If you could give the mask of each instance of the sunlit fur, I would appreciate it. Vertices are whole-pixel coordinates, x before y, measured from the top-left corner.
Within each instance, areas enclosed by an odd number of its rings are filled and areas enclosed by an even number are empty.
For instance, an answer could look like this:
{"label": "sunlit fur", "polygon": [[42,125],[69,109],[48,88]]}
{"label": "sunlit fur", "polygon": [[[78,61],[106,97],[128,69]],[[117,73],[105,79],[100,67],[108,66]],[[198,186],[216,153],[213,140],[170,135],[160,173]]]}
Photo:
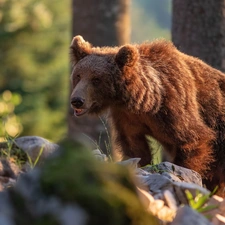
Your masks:
{"label": "sunlit fur", "polygon": [[[71,45],[74,67],[72,77],[76,76],[78,70],[87,88],[83,91],[89,107],[93,102],[98,105],[96,113],[102,113],[109,108],[113,151],[120,152],[123,158],[130,157],[141,157],[141,165],[145,165],[151,162],[152,158],[148,143],[145,135],[150,135],[159,141],[169,153],[173,162],[179,165],[195,170],[203,176],[208,188],[212,189],[218,184],[220,189],[219,194],[223,195],[222,191],[225,186],[225,74],[209,66],[200,60],[182,53],[175,48],[171,42],[161,40],[139,45],[128,45],[112,48],[108,47],[100,48],[94,48],[79,36],[74,38]],[[101,79],[99,86],[94,86],[91,82],[93,76]],[[78,83],[73,85],[74,91],[72,96],[81,91]],[[91,113],[95,113],[95,109],[93,107]]]}

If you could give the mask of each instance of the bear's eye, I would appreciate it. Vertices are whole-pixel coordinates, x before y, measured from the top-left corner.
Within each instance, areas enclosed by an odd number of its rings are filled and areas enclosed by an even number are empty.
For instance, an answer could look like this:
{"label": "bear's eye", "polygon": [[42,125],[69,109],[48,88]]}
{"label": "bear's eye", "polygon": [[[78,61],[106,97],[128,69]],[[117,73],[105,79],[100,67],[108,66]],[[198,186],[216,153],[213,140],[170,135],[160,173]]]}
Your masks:
{"label": "bear's eye", "polygon": [[92,82],[94,85],[97,85],[102,81],[98,78],[94,78],[93,77]]}
{"label": "bear's eye", "polygon": [[77,73],[76,78],[80,80],[80,75],[78,74]]}

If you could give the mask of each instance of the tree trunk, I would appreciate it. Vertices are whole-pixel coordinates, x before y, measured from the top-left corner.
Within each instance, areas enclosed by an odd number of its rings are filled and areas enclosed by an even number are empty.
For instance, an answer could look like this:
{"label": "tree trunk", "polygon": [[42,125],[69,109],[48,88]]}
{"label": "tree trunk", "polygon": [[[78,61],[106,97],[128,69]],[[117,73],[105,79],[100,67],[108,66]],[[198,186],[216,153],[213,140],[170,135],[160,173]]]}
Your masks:
{"label": "tree trunk", "polygon": [[[172,31],[172,39],[175,45],[182,51],[190,55],[198,57],[213,67],[225,72],[225,0],[189,0],[185,1],[177,0],[173,0],[173,8]],[[212,179],[203,179],[203,181],[207,187],[217,186],[220,181],[217,193],[219,195],[224,196],[224,168],[220,166],[224,163],[219,161],[219,155],[222,161],[225,143],[223,135],[224,125],[221,121],[221,126],[217,126],[217,141],[221,142],[220,146],[215,142],[214,155],[217,157],[216,162],[210,165],[210,169],[214,174]]]}
{"label": "tree trunk", "polygon": [[[95,46],[112,46],[121,45],[129,42],[130,32],[130,17],[129,13],[130,7],[130,0],[72,0],[72,16],[73,14],[72,23],[72,36],[78,35],[82,35],[84,39],[91,43]],[[105,128],[102,122],[99,118],[93,117],[86,115],[80,118],[73,117],[73,111],[74,110],[70,109],[68,119],[68,133],[70,138],[81,141],[85,143],[92,143],[96,142],[105,153],[106,151],[106,147],[105,142],[109,142],[108,137],[106,133]],[[91,145],[93,149],[96,146]]]}
{"label": "tree trunk", "polygon": [[185,1],[177,0],[173,0],[173,4],[172,31],[172,41],[181,51],[190,55],[196,56],[215,68],[216,68],[225,72],[225,0],[191,0]]}

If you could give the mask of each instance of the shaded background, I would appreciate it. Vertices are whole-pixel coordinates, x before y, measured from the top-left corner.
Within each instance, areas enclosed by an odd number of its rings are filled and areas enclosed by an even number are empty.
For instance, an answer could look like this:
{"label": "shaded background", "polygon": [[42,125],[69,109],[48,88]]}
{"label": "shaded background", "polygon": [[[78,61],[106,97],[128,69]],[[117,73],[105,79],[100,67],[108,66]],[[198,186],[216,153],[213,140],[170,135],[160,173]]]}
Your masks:
{"label": "shaded background", "polygon": [[[70,91],[69,82],[70,67],[69,56],[69,45],[72,37],[84,24],[88,25],[88,21],[84,21],[74,20],[72,13],[76,16],[88,15],[88,9],[95,8],[98,1],[88,1],[50,0],[0,0],[0,123],[0,137],[4,137],[7,132],[10,136],[21,135],[38,135],[54,141],[60,140],[68,132],[68,124],[67,119],[69,92]],[[117,22],[117,32],[120,28],[121,38],[109,43],[110,39],[105,37],[106,42],[102,41],[99,45],[103,44],[111,45],[122,44],[126,42],[135,42],[139,43],[146,40],[151,40],[160,37],[170,39],[171,17],[171,0],[143,0],[121,1],[117,4],[127,4],[122,9],[121,15],[125,18],[125,26],[119,28]],[[104,11],[107,17],[116,8],[112,8],[107,12],[110,1],[107,1]],[[97,14],[95,17],[95,27],[101,26],[101,22],[97,18],[103,15]],[[89,37],[88,41],[96,43],[99,39],[95,40]],[[86,28],[91,33],[92,26]],[[93,22],[93,18],[89,16],[88,19]],[[119,22],[122,19],[117,17]],[[112,33],[109,37],[113,37]],[[100,11],[104,9],[99,8]]]}

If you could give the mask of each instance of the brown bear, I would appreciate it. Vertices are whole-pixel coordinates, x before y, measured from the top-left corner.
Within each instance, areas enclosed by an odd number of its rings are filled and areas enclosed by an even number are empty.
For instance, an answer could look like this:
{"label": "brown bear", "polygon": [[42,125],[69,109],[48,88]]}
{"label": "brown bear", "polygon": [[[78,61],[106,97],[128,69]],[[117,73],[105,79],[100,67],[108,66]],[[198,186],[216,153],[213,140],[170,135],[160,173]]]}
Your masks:
{"label": "brown bear", "polygon": [[141,157],[140,165],[143,166],[151,162],[152,156],[146,136],[151,136],[158,140],[171,157],[173,163],[199,172],[203,177],[207,187],[211,190],[218,185],[220,195],[224,195],[223,190],[225,186],[225,75],[197,58],[181,53],[170,41],[160,40],[149,43],[145,43],[138,45],[132,45],[128,44],[121,47],[93,47],[80,36],[75,36],[71,45],[71,52],[73,67],[71,79],[73,88],[71,96],[71,104],[74,110],[74,114],[78,117],[86,113],[93,114],[100,114],[109,109],[113,149],[122,153],[123,158],[130,157]]}

